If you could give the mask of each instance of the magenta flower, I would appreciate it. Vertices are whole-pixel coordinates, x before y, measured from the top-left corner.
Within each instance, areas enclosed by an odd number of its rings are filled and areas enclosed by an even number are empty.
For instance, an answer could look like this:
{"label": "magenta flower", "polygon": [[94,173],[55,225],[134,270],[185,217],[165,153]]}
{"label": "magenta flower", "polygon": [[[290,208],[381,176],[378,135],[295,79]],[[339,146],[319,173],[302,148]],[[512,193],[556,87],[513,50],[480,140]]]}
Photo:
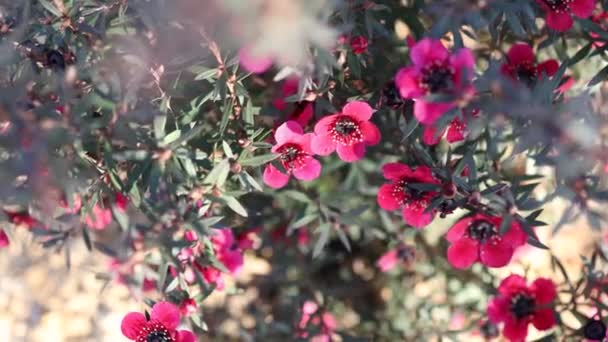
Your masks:
{"label": "magenta flower", "polygon": [[10,242],[8,236],[4,230],[2,229],[0,229],[0,248],[3,248],[9,246]]}
{"label": "magenta flower", "polygon": [[313,138],[311,147],[315,154],[326,156],[337,150],[338,155],[343,161],[352,162],[359,160],[365,155],[366,146],[370,146],[378,144],[381,138],[381,134],[376,125],[369,121],[372,116],[374,111],[369,104],[359,101],[353,101],[344,106],[341,113],[334,114],[324,117],[316,123],[314,130],[315,134]]}
{"label": "magenta flower", "polygon": [[273,64],[273,58],[266,56],[257,54],[253,51],[251,47],[246,46],[240,49],[238,53],[239,62],[242,67],[249,72],[254,73],[262,73],[269,69]]}
{"label": "magenta flower", "polygon": [[499,230],[503,220],[502,217],[480,214],[463,218],[453,225],[447,233],[446,238],[451,244],[447,252],[447,258],[450,264],[456,268],[463,269],[470,267],[474,263],[479,261],[486,266],[491,267],[503,267],[509,263],[516,249],[526,244],[527,237],[517,220],[513,220],[509,229],[505,234],[500,234]]}
{"label": "magenta flower", "polygon": [[320,162],[313,158],[313,153],[311,146],[312,134],[308,133],[304,134],[301,126],[296,121],[288,121],[281,125],[276,131],[274,137],[277,143],[272,148],[272,152],[279,154],[281,163],[287,174],[279,170],[271,164],[267,164],[263,176],[264,183],[273,188],[280,188],[285,186],[288,182],[291,175],[300,180],[306,181],[310,181],[318,178],[321,172],[321,166]]}
{"label": "magenta flower", "polygon": [[355,36],[350,39],[350,45],[352,50],[354,54],[362,54],[366,52],[368,48],[369,43],[367,38],[359,35],[360,36]]}
{"label": "magenta flower", "polygon": [[379,269],[383,272],[387,272],[395,268],[398,264],[409,265],[415,258],[415,249],[410,246],[404,245],[406,244],[401,244],[396,248],[388,251],[381,256],[376,263]]}
{"label": "magenta flower", "polygon": [[432,199],[437,193],[433,191],[427,191],[416,188],[414,184],[433,184],[437,185],[441,183],[432,175],[431,169],[425,166],[420,166],[412,170],[409,166],[399,163],[389,163],[382,166],[383,176],[390,182],[381,186],[377,195],[377,202],[381,208],[390,211],[402,208],[403,221],[417,228],[422,228],[429,224],[434,218],[435,211],[425,212]]}
{"label": "magenta flower", "polygon": [[556,324],[555,315],[551,305],[557,296],[557,292],[555,284],[552,280],[545,278],[537,278],[532,284],[527,285],[524,277],[513,274],[502,280],[498,288],[498,294],[488,303],[487,312],[490,321],[495,324],[504,323],[502,334],[510,341],[517,342],[524,342],[528,333],[528,326],[531,322],[537,330],[548,330]]}
{"label": "magenta flower", "polygon": [[424,143],[430,146],[438,144],[442,137],[445,135],[447,140],[450,144],[465,140],[467,132],[467,127],[466,122],[458,118],[454,118],[445,130],[440,134],[436,134],[437,130],[435,126],[431,125],[425,127],[423,133],[422,139]]}
{"label": "magenta flower", "polygon": [[231,274],[236,274],[242,268],[243,262],[243,257],[242,250],[239,249],[231,229],[227,228],[216,230],[211,237],[214,252],[219,261],[226,267]]}
{"label": "magenta flower", "polygon": [[334,316],[329,312],[320,309],[318,304],[308,299],[302,306],[302,316],[297,327],[298,333],[298,337],[307,338],[309,334],[305,329],[312,327],[319,329],[320,327],[320,334],[310,337],[310,342],[331,342],[333,333],[337,327],[337,322]]}
{"label": "magenta flower", "polygon": [[85,217],[85,222],[88,227],[98,230],[102,230],[106,228],[112,221],[112,214],[111,210],[107,208],[103,208],[97,204],[95,204],[92,209],[91,213]]}
{"label": "magenta flower", "polygon": [[150,315],[149,320],[142,313],[136,312],[129,312],[123,319],[121,323],[121,330],[124,336],[130,340],[138,342],[159,341],[182,342],[196,342],[196,337],[191,331],[183,330],[177,330],[180,320],[180,314],[179,310],[174,304],[167,302],[158,302],[153,307]]}
{"label": "magenta flower", "polygon": [[560,32],[564,32],[568,30],[572,27],[573,23],[572,15],[582,18],[587,18],[591,16],[593,11],[595,8],[595,0],[536,0],[540,7],[545,11],[547,16],[546,19],[547,26],[552,29]]}
{"label": "magenta flower", "polygon": [[[395,83],[402,97],[414,100],[414,113],[419,122],[425,125],[432,125],[445,113],[458,106],[458,102],[464,97],[471,96],[474,91],[472,84],[474,57],[469,49],[464,48],[451,55],[439,40],[424,38],[411,47],[410,54],[412,65],[399,70],[395,77]],[[442,96],[447,99],[440,102],[431,102],[427,101],[427,96]]]}

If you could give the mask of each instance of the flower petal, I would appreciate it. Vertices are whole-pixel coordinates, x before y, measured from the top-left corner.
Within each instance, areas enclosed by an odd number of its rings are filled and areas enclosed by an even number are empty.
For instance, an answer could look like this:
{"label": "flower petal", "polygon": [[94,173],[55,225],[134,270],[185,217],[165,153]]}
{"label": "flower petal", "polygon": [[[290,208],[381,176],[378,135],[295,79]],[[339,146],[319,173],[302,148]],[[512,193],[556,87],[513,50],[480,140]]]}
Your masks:
{"label": "flower petal", "polygon": [[238,54],[239,58],[239,62],[243,68],[250,72],[255,73],[261,73],[265,71],[271,67],[273,63],[273,59],[270,56],[256,55],[248,47],[244,47],[239,50]]}
{"label": "flower petal", "polygon": [[229,272],[234,275],[238,273],[241,269],[243,265],[243,256],[240,252],[231,250],[225,250],[219,255],[219,259]]}
{"label": "flower petal", "polygon": [[547,16],[546,22],[548,27],[559,32],[564,32],[570,29],[573,24],[573,20],[569,12],[564,11],[556,12],[552,11],[548,11]]}
{"label": "flower petal", "polygon": [[[461,48],[455,53],[450,57],[450,62],[452,66],[456,70],[460,70],[467,69],[471,72],[475,64],[475,60],[473,54],[470,49],[466,48]],[[469,80],[475,75],[471,74],[468,78]]]}
{"label": "flower petal", "polygon": [[396,184],[389,183],[391,184],[384,184],[381,186],[377,195],[377,202],[382,209],[390,211],[399,209],[401,206],[405,195],[403,192],[395,191]]}
{"label": "flower petal", "polygon": [[434,213],[432,212],[424,213],[427,205],[426,201],[415,201],[415,200],[405,204],[402,213],[404,222],[416,228],[423,228],[433,221],[434,217]]}
{"label": "flower petal", "polygon": [[580,18],[587,18],[591,16],[593,11],[595,8],[595,0],[574,0],[569,6],[573,14]]}
{"label": "flower petal", "polygon": [[455,242],[448,248],[447,253],[447,258],[449,263],[454,267],[460,269],[465,269],[470,267],[474,263],[478,260],[479,254],[479,246],[477,241],[464,237]]}
{"label": "flower petal", "polygon": [[467,128],[466,123],[457,118],[456,117],[448,127],[447,130],[446,138],[449,143],[453,143],[457,142],[464,141]]}
{"label": "flower petal", "polygon": [[492,299],[489,303],[487,309],[488,318],[492,323],[497,324],[507,319],[510,314],[509,310],[510,308],[510,301],[508,297],[501,296],[497,296]]}
{"label": "flower petal", "polygon": [[310,181],[315,179],[319,177],[321,172],[321,165],[319,161],[311,157],[307,157],[306,161],[302,167],[297,169],[294,169],[293,172],[294,177],[300,180],[306,181]]}
{"label": "flower petal", "polygon": [[505,242],[502,238],[498,236],[494,236],[484,243],[481,244],[480,251],[479,255],[482,263],[489,267],[502,267],[508,264],[511,259],[513,255],[514,250],[510,243]]}
{"label": "flower petal", "polygon": [[399,260],[398,253],[396,249],[389,251],[382,255],[378,260],[376,264],[381,271],[384,272],[390,271],[392,269],[398,264]]}
{"label": "flower petal", "polygon": [[526,279],[521,276],[516,274],[512,274],[502,280],[498,288],[499,293],[504,296],[509,296],[514,293],[526,288]]}
{"label": "flower petal", "polygon": [[465,235],[470,224],[474,219],[474,217],[470,216],[469,217],[465,217],[461,219],[452,226],[447,232],[445,236],[446,240],[451,243],[454,243]]}
{"label": "flower petal", "polygon": [[391,180],[399,180],[404,177],[411,176],[413,172],[409,167],[410,166],[397,162],[392,163],[387,163],[382,166],[382,170],[384,178]]}
{"label": "flower petal", "polygon": [[519,222],[513,221],[507,233],[502,236],[503,240],[510,244],[514,247],[518,247],[527,244],[527,234],[523,231]]}
{"label": "flower petal", "polygon": [[554,326],[556,323],[555,315],[552,309],[548,308],[549,309],[544,309],[536,311],[533,316],[532,323],[536,329],[541,330],[547,330]]}
{"label": "flower petal", "polygon": [[507,59],[508,63],[514,65],[529,64],[533,64],[535,61],[535,55],[531,46],[525,43],[519,43],[512,45],[507,54]]}
{"label": "flower petal", "polygon": [[528,333],[528,325],[529,321],[525,319],[518,320],[512,317],[508,317],[505,322],[503,330],[503,335],[508,339],[515,342],[521,342],[525,341],[525,339]]}
{"label": "flower petal", "polygon": [[420,81],[421,75],[419,71],[412,67],[407,67],[399,70],[395,77],[395,85],[398,90],[400,95],[404,98],[411,99],[422,97],[426,91],[420,87],[421,82]]}
{"label": "flower petal", "polygon": [[428,38],[422,39],[413,46],[410,52],[410,56],[414,65],[419,68],[423,67],[431,63],[435,62],[439,62],[441,63],[445,61],[449,58],[449,52],[443,44],[439,40]]}
{"label": "flower petal", "polygon": [[537,70],[539,74],[540,77],[543,73],[545,77],[552,77],[558,71],[559,67],[558,63],[555,59],[551,59],[541,63],[537,66]]}
{"label": "flower petal", "polygon": [[164,325],[168,330],[175,330],[180,322],[180,315],[179,310],[177,306],[169,302],[157,302],[153,307],[150,316],[151,320],[157,321]]}
{"label": "flower petal", "polygon": [[420,100],[414,102],[414,112],[416,119],[420,122],[425,125],[429,125],[433,124],[444,114],[455,106],[451,103],[431,103]]}
{"label": "flower petal", "polygon": [[9,246],[10,242],[8,236],[4,230],[0,229],[0,248],[3,248]]}
{"label": "flower petal", "polygon": [[375,111],[372,108],[368,103],[361,101],[353,101],[346,104],[342,109],[342,113],[350,116],[355,118],[360,121],[369,121]]}
{"label": "flower petal", "polygon": [[134,341],[138,336],[139,332],[147,325],[147,321],[144,315],[138,312],[130,312],[124,317],[121,323],[121,330],[124,336]]}
{"label": "flower petal", "polygon": [[287,121],[278,127],[274,135],[276,141],[278,145],[281,145],[294,140],[298,138],[303,134],[303,130],[301,126],[295,121]]}
{"label": "flower petal", "polygon": [[376,145],[380,142],[381,138],[381,134],[377,126],[371,122],[367,121],[363,121],[359,123],[359,127],[364,141],[366,145],[373,146],[371,145]]}
{"label": "flower petal", "polygon": [[555,299],[557,295],[557,292],[555,284],[553,281],[547,278],[537,278],[531,285],[532,290],[534,291],[537,304],[544,305],[552,303]]}
{"label": "flower petal", "polygon": [[311,149],[313,152],[315,154],[323,156],[326,156],[332,153],[336,150],[336,144],[333,140],[329,134],[314,134],[311,140]]}
{"label": "flower petal", "polygon": [[338,114],[333,114],[324,117],[318,120],[314,128],[314,133],[318,135],[324,135],[329,134],[334,125],[336,118],[340,115]]}
{"label": "flower petal", "polygon": [[357,143],[349,146],[341,145],[337,145],[337,152],[340,159],[346,162],[353,162],[362,159],[365,154],[365,143]]}
{"label": "flower petal", "polygon": [[176,342],[197,342],[196,336],[190,331],[184,330],[179,330],[178,329],[177,334]]}
{"label": "flower petal", "polygon": [[288,183],[289,179],[289,175],[283,173],[273,166],[272,164],[268,164],[265,169],[263,176],[263,180],[265,184],[271,187],[276,189],[284,187]]}
{"label": "flower petal", "polygon": [[423,133],[422,140],[426,145],[433,146],[439,143],[445,131],[438,134],[436,133],[437,131],[436,127],[433,125],[427,125],[429,126],[425,126]]}

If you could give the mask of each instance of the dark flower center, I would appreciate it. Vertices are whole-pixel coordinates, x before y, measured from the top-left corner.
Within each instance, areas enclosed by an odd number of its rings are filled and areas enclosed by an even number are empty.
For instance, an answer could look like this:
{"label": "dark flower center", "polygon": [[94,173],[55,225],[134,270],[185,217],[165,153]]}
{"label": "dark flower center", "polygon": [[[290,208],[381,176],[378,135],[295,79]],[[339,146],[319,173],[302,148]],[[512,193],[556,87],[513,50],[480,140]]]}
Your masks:
{"label": "dark flower center", "polygon": [[515,71],[515,76],[517,80],[525,84],[529,87],[533,87],[537,81],[538,75],[536,68],[530,64],[518,65]]}
{"label": "dark flower center", "polygon": [[517,319],[520,319],[533,314],[535,310],[535,300],[534,298],[522,293],[516,295],[512,298],[510,310],[515,315]]}
{"label": "dark flower center", "polygon": [[586,339],[597,340],[603,340],[606,336],[607,329],[605,324],[600,320],[593,319],[587,322],[583,329],[583,335]]}
{"label": "dark flower center", "polygon": [[294,144],[284,144],[278,151],[282,163],[284,168],[288,170],[296,169],[304,165],[304,157],[307,155],[302,150],[301,146]]}
{"label": "dark flower center", "polygon": [[497,325],[488,320],[483,323],[480,328],[480,331],[483,337],[487,339],[490,339],[498,337],[499,333]]}
{"label": "dark flower center", "polygon": [[426,194],[426,192],[416,188],[415,187],[411,185],[411,183],[415,183],[417,181],[414,179],[404,179],[399,182],[398,187],[400,189],[406,194],[408,198],[413,199],[418,199],[424,197]]}
{"label": "dark flower center", "polygon": [[397,256],[402,260],[407,263],[413,261],[415,257],[415,249],[410,246],[406,245],[402,245],[398,247],[397,252]]}
{"label": "dark flower center", "polygon": [[136,342],[175,342],[175,339],[171,335],[168,329],[163,325],[157,322],[151,322],[142,329],[141,333],[136,340]]}
{"label": "dark flower center", "polygon": [[498,234],[496,226],[490,222],[486,220],[475,220],[470,223],[467,229],[467,235],[472,239],[477,240],[483,242]]}
{"label": "dark flower center", "polygon": [[565,11],[569,9],[569,5],[574,1],[572,0],[543,0],[552,11],[557,12]]}
{"label": "dark flower center", "polygon": [[347,116],[339,116],[335,122],[331,130],[331,134],[333,141],[339,144],[349,146],[362,141],[363,137],[358,123],[351,118]]}
{"label": "dark flower center", "polygon": [[426,89],[431,93],[436,93],[448,90],[452,87],[452,81],[454,74],[454,70],[442,64],[436,63],[430,67],[423,70],[422,82],[421,86]]}
{"label": "dark flower center", "polygon": [[388,106],[392,108],[396,108],[404,104],[404,102],[400,95],[398,90],[393,80],[385,85],[382,91],[382,99],[384,103]]}

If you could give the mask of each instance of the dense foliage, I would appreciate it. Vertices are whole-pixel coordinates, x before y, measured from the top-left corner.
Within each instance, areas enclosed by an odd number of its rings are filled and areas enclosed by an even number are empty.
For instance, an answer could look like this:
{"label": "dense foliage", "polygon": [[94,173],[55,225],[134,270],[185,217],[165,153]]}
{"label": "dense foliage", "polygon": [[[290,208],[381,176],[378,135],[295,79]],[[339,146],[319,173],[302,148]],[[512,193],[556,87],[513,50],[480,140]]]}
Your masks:
{"label": "dense foliage", "polygon": [[[238,294],[239,284],[228,280],[246,268],[249,257],[267,260],[273,269],[246,284],[257,288],[257,296],[248,309],[256,323],[239,333],[254,340],[375,341],[467,340],[469,333],[488,339],[501,335],[512,341],[524,341],[533,326],[544,340],[602,340],[606,337],[605,251],[599,242],[585,257],[581,274],[568,275],[558,258],[551,257],[558,278],[503,275],[495,271],[510,264],[527,244],[553,255],[537,233],[542,230],[556,231],[577,217],[585,217],[591,227],[601,230],[608,220],[601,207],[608,202],[605,91],[608,77],[608,0],[404,0],[398,1],[326,0],[40,0],[7,2],[0,7],[0,158],[2,218],[0,245],[9,249],[13,231],[28,228],[36,240],[52,251],[63,251],[69,268],[71,245],[80,239],[92,253],[111,260],[100,281],[114,281],[129,287],[135,300],[147,301],[151,313],[128,313],[120,328],[131,341],[195,341],[195,337],[226,340],[216,329],[221,323],[222,309],[204,309],[205,301],[216,290]],[[560,198],[569,204],[556,224],[549,226],[540,219],[545,206]],[[465,321],[454,329],[455,316]],[[356,324],[345,322],[355,314]]]}

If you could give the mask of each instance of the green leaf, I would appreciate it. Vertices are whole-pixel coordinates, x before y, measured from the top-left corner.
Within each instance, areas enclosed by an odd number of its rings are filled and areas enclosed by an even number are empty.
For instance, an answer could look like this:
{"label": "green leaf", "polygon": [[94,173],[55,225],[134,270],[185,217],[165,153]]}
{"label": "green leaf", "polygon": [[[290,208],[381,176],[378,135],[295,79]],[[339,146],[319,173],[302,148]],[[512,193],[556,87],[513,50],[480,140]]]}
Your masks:
{"label": "green leaf", "polygon": [[606,66],[603,68],[589,81],[588,86],[589,87],[591,87],[603,81],[607,78],[608,78],[608,66]]}
{"label": "green leaf", "polygon": [[62,17],[62,14],[52,3],[47,0],[39,0],[39,3],[47,10],[57,17]]}
{"label": "green leaf", "polygon": [[247,210],[243,207],[241,203],[234,197],[230,196],[222,196],[221,198],[225,201],[228,206],[228,207],[241,216],[246,217],[248,216]]}
{"label": "green leaf", "polygon": [[267,163],[272,161],[276,159],[280,156],[280,154],[270,153],[272,154],[268,154],[260,155],[244,159],[243,160],[239,160],[239,164],[243,166],[259,166]]}
{"label": "green leaf", "polygon": [[319,232],[320,230],[320,235],[318,239],[315,244],[313,251],[313,258],[317,258],[321,253],[323,250],[329,239],[331,228],[329,223],[324,223],[318,227]]}
{"label": "green leaf", "polygon": [[153,122],[154,132],[156,139],[159,140],[163,139],[165,136],[165,129],[167,118],[168,117],[164,115],[160,115],[155,117]]}
{"label": "green leaf", "polygon": [[216,185],[222,187],[228,177],[230,169],[230,162],[227,159],[223,160],[214,167],[211,172],[207,175],[203,181],[203,183]]}
{"label": "green leaf", "polygon": [[288,231],[291,230],[295,229],[300,228],[318,219],[320,214],[316,213],[311,213],[313,214],[308,214],[296,220],[291,222],[288,227]]}

